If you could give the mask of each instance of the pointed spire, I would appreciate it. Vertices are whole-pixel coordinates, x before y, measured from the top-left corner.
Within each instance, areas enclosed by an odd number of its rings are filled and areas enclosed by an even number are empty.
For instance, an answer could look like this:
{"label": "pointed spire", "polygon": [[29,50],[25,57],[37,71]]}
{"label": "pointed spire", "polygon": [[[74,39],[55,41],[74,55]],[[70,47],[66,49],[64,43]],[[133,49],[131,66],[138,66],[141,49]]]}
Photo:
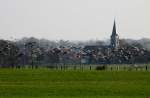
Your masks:
{"label": "pointed spire", "polygon": [[114,18],[114,22],[112,34],[116,34],[116,25],[115,20]]}
{"label": "pointed spire", "polygon": [[111,49],[116,49],[114,50],[118,49],[119,45],[119,37],[116,31],[116,25],[115,20],[114,18],[114,23],[111,37],[111,41],[110,46],[113,48]]}

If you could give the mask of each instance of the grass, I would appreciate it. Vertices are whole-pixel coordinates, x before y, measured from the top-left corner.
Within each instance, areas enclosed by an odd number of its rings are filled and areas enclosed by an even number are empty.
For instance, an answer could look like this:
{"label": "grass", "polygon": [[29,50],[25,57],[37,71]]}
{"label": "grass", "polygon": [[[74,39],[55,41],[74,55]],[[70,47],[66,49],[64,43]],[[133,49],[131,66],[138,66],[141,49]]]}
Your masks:
{"label": "grass", "polygon": [[150,72],[148,71],[93,71],[87,71],[89,70],[83,71],[72,71],[74,70],[68,71],[53,70],[47,69],[0,69],[0,98],[149,98],[150,96]]}

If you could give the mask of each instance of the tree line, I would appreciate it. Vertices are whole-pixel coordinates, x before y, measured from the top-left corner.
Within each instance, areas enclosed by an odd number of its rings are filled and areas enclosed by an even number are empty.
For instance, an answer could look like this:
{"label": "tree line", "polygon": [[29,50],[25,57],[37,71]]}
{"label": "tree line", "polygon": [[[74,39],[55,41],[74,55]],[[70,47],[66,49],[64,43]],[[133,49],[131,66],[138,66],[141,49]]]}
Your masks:
{"label": "tree line", "polygon": [[0,40],[0,67],[12,67],[12,68],[16,67],[20,68],[21,67],[25,67],[38,68],[39,66],[54,67],[56,66],[54,65],[61,65],[90,64],[123,64],[144,63],[149,63],[150,59],[150,52],[149,50],[150,40],[146,39],[136,40],[131,40],[121,39],[120,42],[120,46],[118,50],[116,51],[105,48],[93,48],[91,49],[85,48],[86,46],[95,45],[95,46],[100,45],[104,45],[104,46],[109,44],[109,41],[98,41],[100,40],[92,41],[94,40],[86,41],[78,41],[74,42],[62,40],[56,41],[51,41],[44,39],[37,39],[32,37],[30,38],[24,38],[16,41],[4,40]]}

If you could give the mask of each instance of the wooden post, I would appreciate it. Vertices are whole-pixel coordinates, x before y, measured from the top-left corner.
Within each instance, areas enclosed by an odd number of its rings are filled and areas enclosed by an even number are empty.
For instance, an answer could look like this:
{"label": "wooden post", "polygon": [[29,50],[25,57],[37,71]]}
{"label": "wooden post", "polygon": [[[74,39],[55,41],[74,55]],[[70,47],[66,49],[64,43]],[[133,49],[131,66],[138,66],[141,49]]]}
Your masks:
{"label": "wooden post", "polygon": [[61,71],[62,69],[62,64],[61,66]]}
{"label": "wooden post", "polygon": [[74,70],[76,70],[76,64],[74,67]]}
{"label": "wooden post", "polygon": [[111,72],[113,70],[112,66],[111,68]]}
{"label": "wooden post", "polygon": [[90,71],[91,69],[91,64],[90,66]]}
{"label": "wooden post", "polygon": [[146,64],[146,72],[148,68]]}
{"label": "wooden post", "polygon": [[119,71],[119,66],[117,66],[117,71]]}
{"label": "wooden post", "polygon": [[125,72],[126,68],[124,65],[124,70]]}
{"label": "wooden post", "polygon": [[136,68],[136,72],[138,70],[137,66]]}
{"label": "wooden post", "polygon": [[81,68],[82,72],[84,68],[82,64]]}

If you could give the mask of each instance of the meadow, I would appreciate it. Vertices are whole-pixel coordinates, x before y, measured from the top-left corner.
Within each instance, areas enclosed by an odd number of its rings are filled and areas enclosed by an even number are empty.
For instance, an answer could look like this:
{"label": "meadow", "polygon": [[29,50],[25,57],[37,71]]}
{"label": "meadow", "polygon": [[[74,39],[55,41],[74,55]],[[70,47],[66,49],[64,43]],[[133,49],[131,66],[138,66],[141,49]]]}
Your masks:
{"label": "meadow", "polygon": [[58,70],[53,70],[44,68],[41,68],[37,69],[0,69],[0,98],[149,98],[150,96],[150,71],[145,71],[141,70],[137,71],[133,70],[134,71],[112,71],[108,70],[104,71],[88,70],[62,70],[64,71]]}

